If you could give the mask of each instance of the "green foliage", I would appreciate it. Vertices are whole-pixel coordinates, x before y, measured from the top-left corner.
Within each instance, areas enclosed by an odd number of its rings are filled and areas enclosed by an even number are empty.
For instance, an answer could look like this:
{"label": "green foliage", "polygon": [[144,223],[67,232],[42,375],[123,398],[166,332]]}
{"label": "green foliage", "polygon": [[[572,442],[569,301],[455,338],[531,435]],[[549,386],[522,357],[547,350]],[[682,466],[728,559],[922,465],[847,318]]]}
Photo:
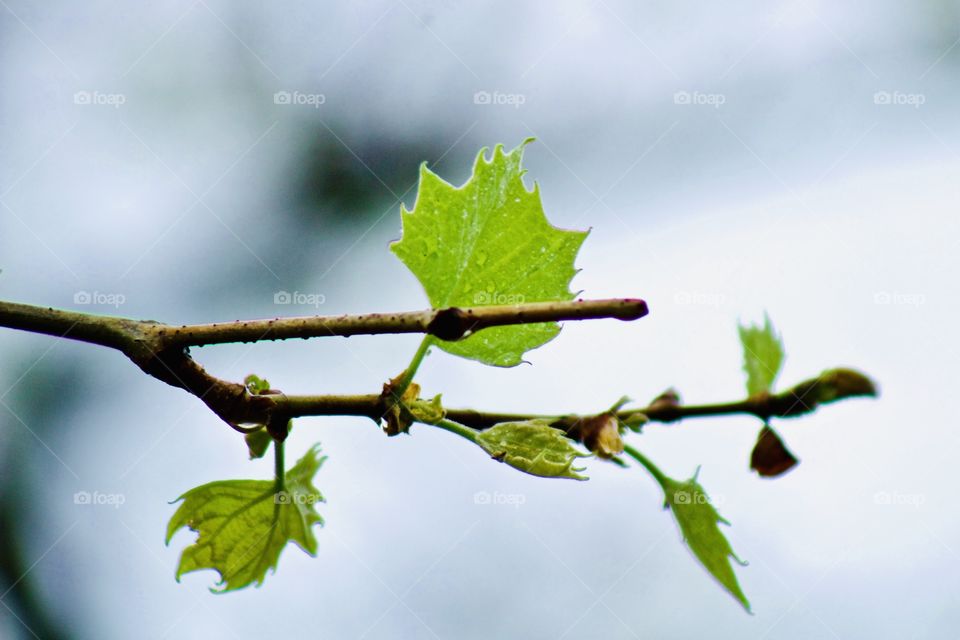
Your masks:
{"label": "green foliage", "polygon": [[[529,192],[523,184],[522,153],[529,139],[508,154],[497,144],[489,161],[484,156],[485,149],[478,154],[471,178],[460,187],[454,187],[422,165],[419,190],[413,211],[402,210],[403,236],[390,248],[421,281],[433,308],[571,300],[569,284],[575,273],[574,261],[587,232],[561,230],[552,226],[544,215],[538,187]],[[435,341],[439,347],[453,354],[498,366],[513,366],[520,363],[525,352],[542,345],[559,333],[558,323],[536,323],[490,328],[457,342]]]}
{"label": "green foliage", "polygon": [[254,395],[258,395],[263,394],[270,390],[270,384],[268,380],[259,378],[256,374],[250,374],[245,379],[245,384],[249,392]]}
{"label": "green foliage", "polygon": [[442,398],[439,394],[430,400],[417,399],[407,404],[409,410],[416,421],[427,424],[435,424],[444,418],[446,414],[441,402]]}
{"label": "green foliage", "polygon": [[316,503],[324,501],[323,496],[311,483],[324,458],[318,457],[318,447],[313,447],[285,475],[282,491],[275,481],[235,480],[212,482],[192,489],[177,499],[183,501],[168,524],[166,539],[167,545],[179,528],[188,527],[199,534],[196,542],[183,550],[176,576],[178,581],[183,574],[202,569],[215,569],[220,575],[221,592],[236,590],[254,583],[259,586],[264,580],[268,569],[275,569],[282,550],[290,540],[310,555],[316,555],[317,542],[311,527],[324,521],[315,510]]}
{"label": "green foliage", "polygon": [[[456,188],[422,165],[418,196],[413,210],[401,209],[403,235],[390,248],[418,278],[434,308],[498,305],[571,300],[570,281],[576,272],[574,262],[587,233],[553,228],[544,214],[537,186],[528,191],[523,182],[522,156],[529,139],[508,153],[498,144],[488,160],[483,149],[476,158],[471,178]],[[560,330],[558,323],[534,323],[489,328],[452,343],[428,335],[404,372],[385,383],[371,417],[385,422],[387,435],[406,433],[414,422],[435,425],[476,443],[492,457],[530,475],[586,480],[575,461],[593,455],[623,467],[622,452],[645,466],[664,491],[664,508],[670,508],[683,539],[698,561],[749,613],[751,607],[738,582],[732,562],[741,563],[718,525],[725,522],[695,477],[682,482],[665,476],[648,458],[622,440],[628,429],[638,434],[656,411],[664,422],[681,418],[679,395],[671,388],[645,409],[624,413],[625,397],[601,414],[499,423],[481,432],[448,418],[440,397],[420,399],[420,387],[412,379],[430,347],[434,344],[453,354],[496,366],[519,365],[525,353],[553,339]],[[183,550],[176,577],[204,568],[219,572],[221,592],[263,583],[267,572],[276,568],[281,552],[290,540],[310,555],[317,553],[313,525],[324,523],[314,506],[324,498],[311,482],[323,461],[314,447],[289,471],[284,472],[282,422],[289,416],[277,411],[269,430],[261,427],[244,435],[252,459],[264,456],[275,436],[276,477],[273,481],[235,480],[208,483],[187,492],[168,525],[166,543],[184,526],[198,533],[197,541]],[[787,406],[779,411],[755,411],[760,417],[798,415],[843,398],[877,394],[872,380],[851,369],[832,369],[781,394],[758,399]],[[765,314],[763,326],[739,326],[749,396],[771,393],[785,356],[782,341]],[[751,467],[764,476],[780,475],[798,463],[777,434],[765,423],[751,457]],[[250,374],[244,382],[251,395],[278,395],[266,380]],[[582,451],[572,438],[579,440],[591,453]]]}
{"label": "green foliage", "polygon": [[683,539],[699,561],[728,592],[749,612],[751,606],[739,585],[730,560],[732,558],[742,565],[746,565],[736,557],[729,542],[718,527],[718,523],[730,524],[717,512],[703,488],[696,480],[696,475],[692,478],[682,482],[664,476],[658,477],[665,496],[665,508],[670,508],[679,526]]}
{"label": "green foliage", "polygon": [[776,332],[766,313],[763,327],[739,325],[739,332],[744,354],[744,363],[743,368],[747,375],[747,380],[746,384],[748,395],[752,396],[757,394],[771,391],[775,380],[780,371],[784,357],[784,351],[781,337]]}
{"label": "green foliage", "polygon": [[476,435],[476,442],[493,458],[528,474],[544,477],[562,477],[584,480],[588,478],[578,474],[585,468],[572,466],[577,458],[590,456],[573,446],[573,442],[558,430],[550,426],[550,422],[546,420],[528,420],[530,421],[501,423]]}
{"label": "green foliage", "polygon": [[[245,442],[248,448],[249,456],[250,460],[262,458],[266,453],[273,439],[265,427],[245,434]],[[250,374],[245,379],[245,385],[249,393],[256,395],[267,394],[270,390],[270,383],[266,379],[262,379],[254,374]]]}
{"label": "green foliage", "polygon": [[248,448],[249,458],[252,460],[262,458],[266,453],[273,439],[265,428],[261,428],[244,435],[245,442]]}

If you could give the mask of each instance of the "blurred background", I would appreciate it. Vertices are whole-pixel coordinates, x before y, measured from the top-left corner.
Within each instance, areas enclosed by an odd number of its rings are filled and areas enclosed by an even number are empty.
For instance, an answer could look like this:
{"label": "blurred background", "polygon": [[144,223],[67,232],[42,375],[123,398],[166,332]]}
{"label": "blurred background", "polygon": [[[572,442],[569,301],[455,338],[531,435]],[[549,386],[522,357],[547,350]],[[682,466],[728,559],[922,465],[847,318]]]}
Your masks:
{"label": "blurred background", "polygon": [[[801,464],[782,479],[760,480],[747,466],[760,423],[745,415],[652,426],[632,441],[673,477],[698,476],[732,526],[725,529],[737,553],[751,564],[737,572],[756,614],[750,617],[690,557],[653,481],[643,472],[592,462],[586,484],[525,477],[448,433],[417,426],[409,437],[387,438],[362,418],[299,419],[287,447],[292,461],[318,440],[329,458],[315,480],[327,498],[316,560],[291,547],[261,588],[212,596],[213,571],[173,578],[180,551],[195,539],[187,530],[162,544],[173,498],[215,478],[269,478],[272,461],[248,462],[244,442],[192,397],[143,375],[117,352],[26,333],[0,330],[0,638],[254,638],[270,636],[358,638],[690,638],[954,638],[960,619],[960,510],[955,508],[953,462],[960,450],[949,402],[955,392],[960,156],[960,3],[951,1],[826,3],[815,0],[739,3],[393,1],[360,3],[176,1],[146,4],[0,1],[0,299],[175,323],[424,308],[427,301],[417,281],[386,248],[400,233],[399,203],[414,203],[419,162],[460,185],[480,148],[536,136],[524,159],[554,225],[591,230],[572,287],[589,297],[640,296],[652,310],[643,321],[568,323],[557,340],[527,355],[531,364],[502,371],[434,352],[418,376],[426,394],[442,392],[446,405],[535,412],[600,411],[626,393],[643,404],[673,385],[689,403],[731,401],[744,395],[736,322],[772,316],[788,349],[781,389],[839,364],[859,368],[880,382],[882,398],[828,406],[808,418],[775,424]],[[193,353],[213,374],[237,381],[254,371],[285,392],[372,392],[405,366],[419,341],[415,335],[202,348]],[[78,491],[108,497],[110,504],[75,504]],[[296,292],[302,304],[274,304],[280,291]]]}

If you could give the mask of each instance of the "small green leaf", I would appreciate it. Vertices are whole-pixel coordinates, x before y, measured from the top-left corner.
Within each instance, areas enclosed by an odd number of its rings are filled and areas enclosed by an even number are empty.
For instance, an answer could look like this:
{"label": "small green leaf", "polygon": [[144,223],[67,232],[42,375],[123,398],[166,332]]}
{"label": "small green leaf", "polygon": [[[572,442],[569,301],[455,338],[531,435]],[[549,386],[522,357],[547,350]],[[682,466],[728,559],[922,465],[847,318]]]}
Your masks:
{"label": "small green leaf", "polygon": [[528,474],[544,477],[565,477],[585,481],[586,477],[578,474],[583,468],[572,467],[575,459],[590,456],[575,447],[573,441],[566,437],[557,429],[553,428],[547,420],[538,419],[521,422],[501,423],[479,433],[475,441],[493,458]]}
{"label": "small green leaf", "polygon": [[621,421],[625,427],[629,428],[632,431],[637,433],[641,432],[643,426],[649,422],[649,418],[643,413],[638,411],[631,414]]}
{"label": "small green leaf", "polygon": [[[587,233],[553,228],[544,214],[538,188],[528,191],[523,182],[522,153],[529,139],[508,154],[497,144],[489,161],[482,150],[476,160],[471,178],[459,188],[448,183],[422,165],[419,189],[414,210],[401,209],[403,237],[390,248],[421,282],[433,308],[477,306],[571,300],[574,296],[568,286],[575,273],[574,260]],[[557,323],[528,324],[488,328],[455,343],[436,339],[436,345],[450,353],[496,366],[513,366],[520,363],[525,352],[544,344],[556,336],[560,329]]]}
{"label": "small green leaf", "polygon": [[780,371],[784,357],[784,351],[781,337],[776,332],[766,313],[763,327],[742,325],[738,327],[744,355],[744,363],[743,368],[747,375],[747,391],[750,396],[771,391],[775,380]]}
{"label": "small green leaf", "polygon": [[433,424],[445,418],[446,412],[442,405],[440,393],[433,398],[430,400],[417,399],[407,403],[410,412],[416,421],[428,424]]}
{"label": "small green leaf", "polygon": [[311,527],[324,521],[314,508],[324,498],[311,482],[325,457],[318,457],[318,447],[314,447],[305,454],[292,469],[285,473],[285,490],[278,492],[275,481],[235,480],[212,482],[189,490],[178,499],[183,501],[168,524],[166,539],[167,545],[179,528],[188,527],[199,534],[196,542],[185,548],[181,556],[176,576],[178,581],[183,574],[202,569],[215,569],[221,576],[219,592],[236,590],[254,583],[259,586],[264,580],[268,569],[275,570],[282,549],[290,540],[310,555],[316,555],[317,542]]}
{"label": "small green leaf", "polygon": [[245,442],[248,448],[249,456],[250,460],[262,458],[268,449],[271,442],[272,438],[266,428],[262,428],[244,435]]}
{"label": "small green leaf", "polygon": [[665,495],[665,508],[670,508],[679,526],[683,539],[699,561],[728,592],[749,612],[751,606],[739,585],[731,563],[730,558],[742,565],[746,565],[735,555],[730,544],[718,527],[718,523],[729,524],[717,512],[703,488],[696,480],[696,473],[693,478],[682,482],[663,476],[659,480]]}

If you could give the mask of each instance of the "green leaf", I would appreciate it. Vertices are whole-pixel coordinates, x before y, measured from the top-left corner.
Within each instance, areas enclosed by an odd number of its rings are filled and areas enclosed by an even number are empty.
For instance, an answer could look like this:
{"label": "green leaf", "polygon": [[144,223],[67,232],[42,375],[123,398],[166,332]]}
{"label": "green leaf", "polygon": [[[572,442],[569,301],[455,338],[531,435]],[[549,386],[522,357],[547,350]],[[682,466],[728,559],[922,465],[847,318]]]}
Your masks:
{"label": "green leaf", "polygon": [[262,379],[254,374],[249,374],[245,379],[245,384],[249,392],[254,395],[260,395],[270,390],[270,383],[266,379]]}
{"label": "green leaf", "polygon": [[245,442],[248,448],[249,456],[250,460],[262,458],[265,454],[272,440],[272,438],[266,428],[262,428],[244,435]]}
{"label": "green leaf", "polygon": [[[498,144],[489,161],[484,157],[486,148],[477,156],[471,178],[459,188],[447,183],[423,165],[421,169],[419,190],[413,210],[401,209],[403,237],[390,248],[419,279],[433,307],[476,306],[570,300],[575,296],[568,288],[575,271],[574,260],[588,232],[562,230],[552,226],[544,214],[537,185],[529,192],[523,184],[522,153],[527,141],[508,153]],[[437,345],[450,353],[496,366],[513,366],[520,363],[525,352],[542,345],[555,337],[560,329],[556,322],[488,328],[457,342],[436,340]]]}
{"label": "green leaf", "polygon": [[784,357],[784,350],[781,337],[777,334],[766,313],[763,327],[742,325],[738,327],[744,354],[744,363],[743,368],[747,375],[747,391],[750,396],[771,391],[775,380],[780,371]]}
{"label": "green leaf", "polygon": [[[262,458],[265,454],[272,440],[271,436],[266,428],[262,428],[245,434],[244,438],[248,449],[250,460]],[[249,393],[256,395],[266,394],[270,392],[270,383],[266,379],[262,379],[254,374],[249,374],[245,379],[245,385]]]}
{"label": "green leaf", "polygon": [[410,412],[416,421],[428,424],[434,424],[445,418],[446,412],[442,405],[442,396],[439,394],[430,400],[415,399],[407,404]]}
{"label": "green leaf", "polygon": [[475,441],[493,458],[528,474],[544,477],[564,477],[582,480],[588,479],[578,474],[584,467],[573,467],[574,459],[589,456],[575,447],[573,441],[566,437],[557,429],[551,427],[548,420],[537,419],[521,422],[501,423],[479,433]]}
{"label": "green leaf", "polygon": [[183,550],[176,576],[178,581],[183,574],[202,569],[215,569],[220,575],[219,592],[236,590],[254,583],[259,586],[264,580],[268,569],[275,570],[282,549],[290,540],[310,555],[316,555],[317,542],[311,527],[316,524],[323,524],[323,519],[315,510],[315,504],[324,500],[322,495],[312,484],[313,478],[325,458],[318,457],[319,447],[313,447],[285,475],[284,490],[278,492],[275,481],[235,480],[212,482],[189,490],[178,499],[183,501],[168,524],[166,539],[167,545],[179,528],[188,527],[199,534],[196,542]]}
{"label": "green leaf", "polygon": [[746,564],[735,555],[729,542],[718,527],[718,523],[729,524],[717,512],[703,488],[696,480],[696,473],[693,478],[683,482],[677,481],[665,476],[658,478],[665,494],[665,508],[670,508],[679,526],[683,539],[699,561],[728,592],[749,612],[750,604],[739,585],[731,563],[730,558],[742,565]]}

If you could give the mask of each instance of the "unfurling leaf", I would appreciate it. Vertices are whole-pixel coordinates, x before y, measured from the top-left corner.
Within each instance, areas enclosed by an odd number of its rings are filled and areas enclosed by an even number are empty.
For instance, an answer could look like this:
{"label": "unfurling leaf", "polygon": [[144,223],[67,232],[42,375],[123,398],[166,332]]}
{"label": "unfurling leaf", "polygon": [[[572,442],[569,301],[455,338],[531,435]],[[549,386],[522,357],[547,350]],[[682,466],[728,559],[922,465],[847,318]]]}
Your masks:
{"label": "unfurling leaf", "polygon": [[578,458],[590,456],[575,447],[573,441],[551,426],[548,420],[537,419],[521,422],[500,423],[478,434],[476,441],[490,456],[523,472],[542,477],[565,477],[580,480],[586,480],[586,476],[578,475],[583,468],[574,467],[573,463]]}
{"label": "unfurling leaf", "polygon": [[750,467],[763,477],[774,477],[782,475],[797,465],[799,461],[787,448],[777,433],[766,424],[762,428],[751,454]]}
{"label": "unfurling leaf", "polygon": [[719,583],[749,612],[751,606],[739,585],[730,558],[742,565],[746,564],[735,555],[730,544],[719,528],[718,523],[730,524],[719,515],[705,491],[697,481],[695,473],[694,478],[681,482],[664,476],[658,479],[665,494],[665,508],[670,508],[678,524],[682,537],[695,556]]}
{"label": "unfurling leaf", "polygon": [[245,384],[249,392],[254,395],[258,395],[263,394],[270,390],[270,383],[266,379],[262,379],[253,373],[245,377]]}
{"label": "unfurling leaf", "polygon": [[261,428],[244,435],[245,442],[248,448],[250,460],[262,458],[265,454],[272,440],[272,438],[266,428]]}
{"label": "unfurling leaf", "polygon": [[621,420],[622,424],[627,428],[634,432],[639,433],[641,432],[643,427],[650,421],[647,415],[639,411],[627,415],[627,417]]}
{"label": "unfurling leaf", "polygon": [[[249,432],[245,434],[244,439],[248,449],[249,456],[250,460],[262,458],[268,449],[273,439],[268,429],[264,427]],[[253,395],[267,395],[278,392],[271,390],[269,381],[254,374],[247,375],[244,381],[247,391]],[[289,432],[290,424],[288,424],[287,432]]]}
{"label": "unfurling leaf", "polygon": [[318,457],[318,448],[314,447],[305,454],[292,469],[286,472],[284,489],[278,493],[275,481],[235,480],[212,482],[189,490],[178,499],[183,501],[168,524],[166,539],[167,545],[179,528],[188,527],[199,534],[196,542],[185,548],[181,556],[176,576],[178,581],[183,574],[202,569],[215,569],[220,575],[219,592],[236,590],[254,583],[259,586],[264,580],[268,570],[275,570],[282,549],[290,540],[310,555],[316,555],[317,545],[312,526],[324,523],[314,506],[324,498],[312,484],[312,479],[325,458]]}
{"label": "unfurling leaf", "polygon": [[434,424],[445,418],[446,412],[443,407],[441,401],[441,395],[439,394],[430,400],[417,399],[412,401],[407,405],[411,414],[417,422],[429,424]]}
{"label": "unfurling leaf", "polygon": [[[575,273],[574,260],[587,233],[554,228],[548,221],[543,211],[538,188],[528,191],[523,182],[521,164],[523,149],[529,140],[507,154],[499,144],[488,161],[484,156],[485,149],[478,154],[471,178],[459,188],[447,183],[423,165],[421,169],[419,190],[413,210],[402,209],[403,237],[390,248],[418,278],[434,308],[512,304],[572,300],[569,284]],[[497,366],[513,366],[520,363],[525,352],[540,346],[555,337],[560,330],[557,323],[534,323],[488,328],[455,343],[436,339],[437,346],[453,354]]]}
{"label": "unfurling leaf", "polygon": [[752,396],[761,393],[770,392],[781,368],[784,357],[784,351],[781,337],[776,332],[770,321],[769,316],[765,315],[763,327],[742,325],[738,327],[744,355],[744,363],[743,368],[747,375],[747,380],[746,384],[748,395]]}

